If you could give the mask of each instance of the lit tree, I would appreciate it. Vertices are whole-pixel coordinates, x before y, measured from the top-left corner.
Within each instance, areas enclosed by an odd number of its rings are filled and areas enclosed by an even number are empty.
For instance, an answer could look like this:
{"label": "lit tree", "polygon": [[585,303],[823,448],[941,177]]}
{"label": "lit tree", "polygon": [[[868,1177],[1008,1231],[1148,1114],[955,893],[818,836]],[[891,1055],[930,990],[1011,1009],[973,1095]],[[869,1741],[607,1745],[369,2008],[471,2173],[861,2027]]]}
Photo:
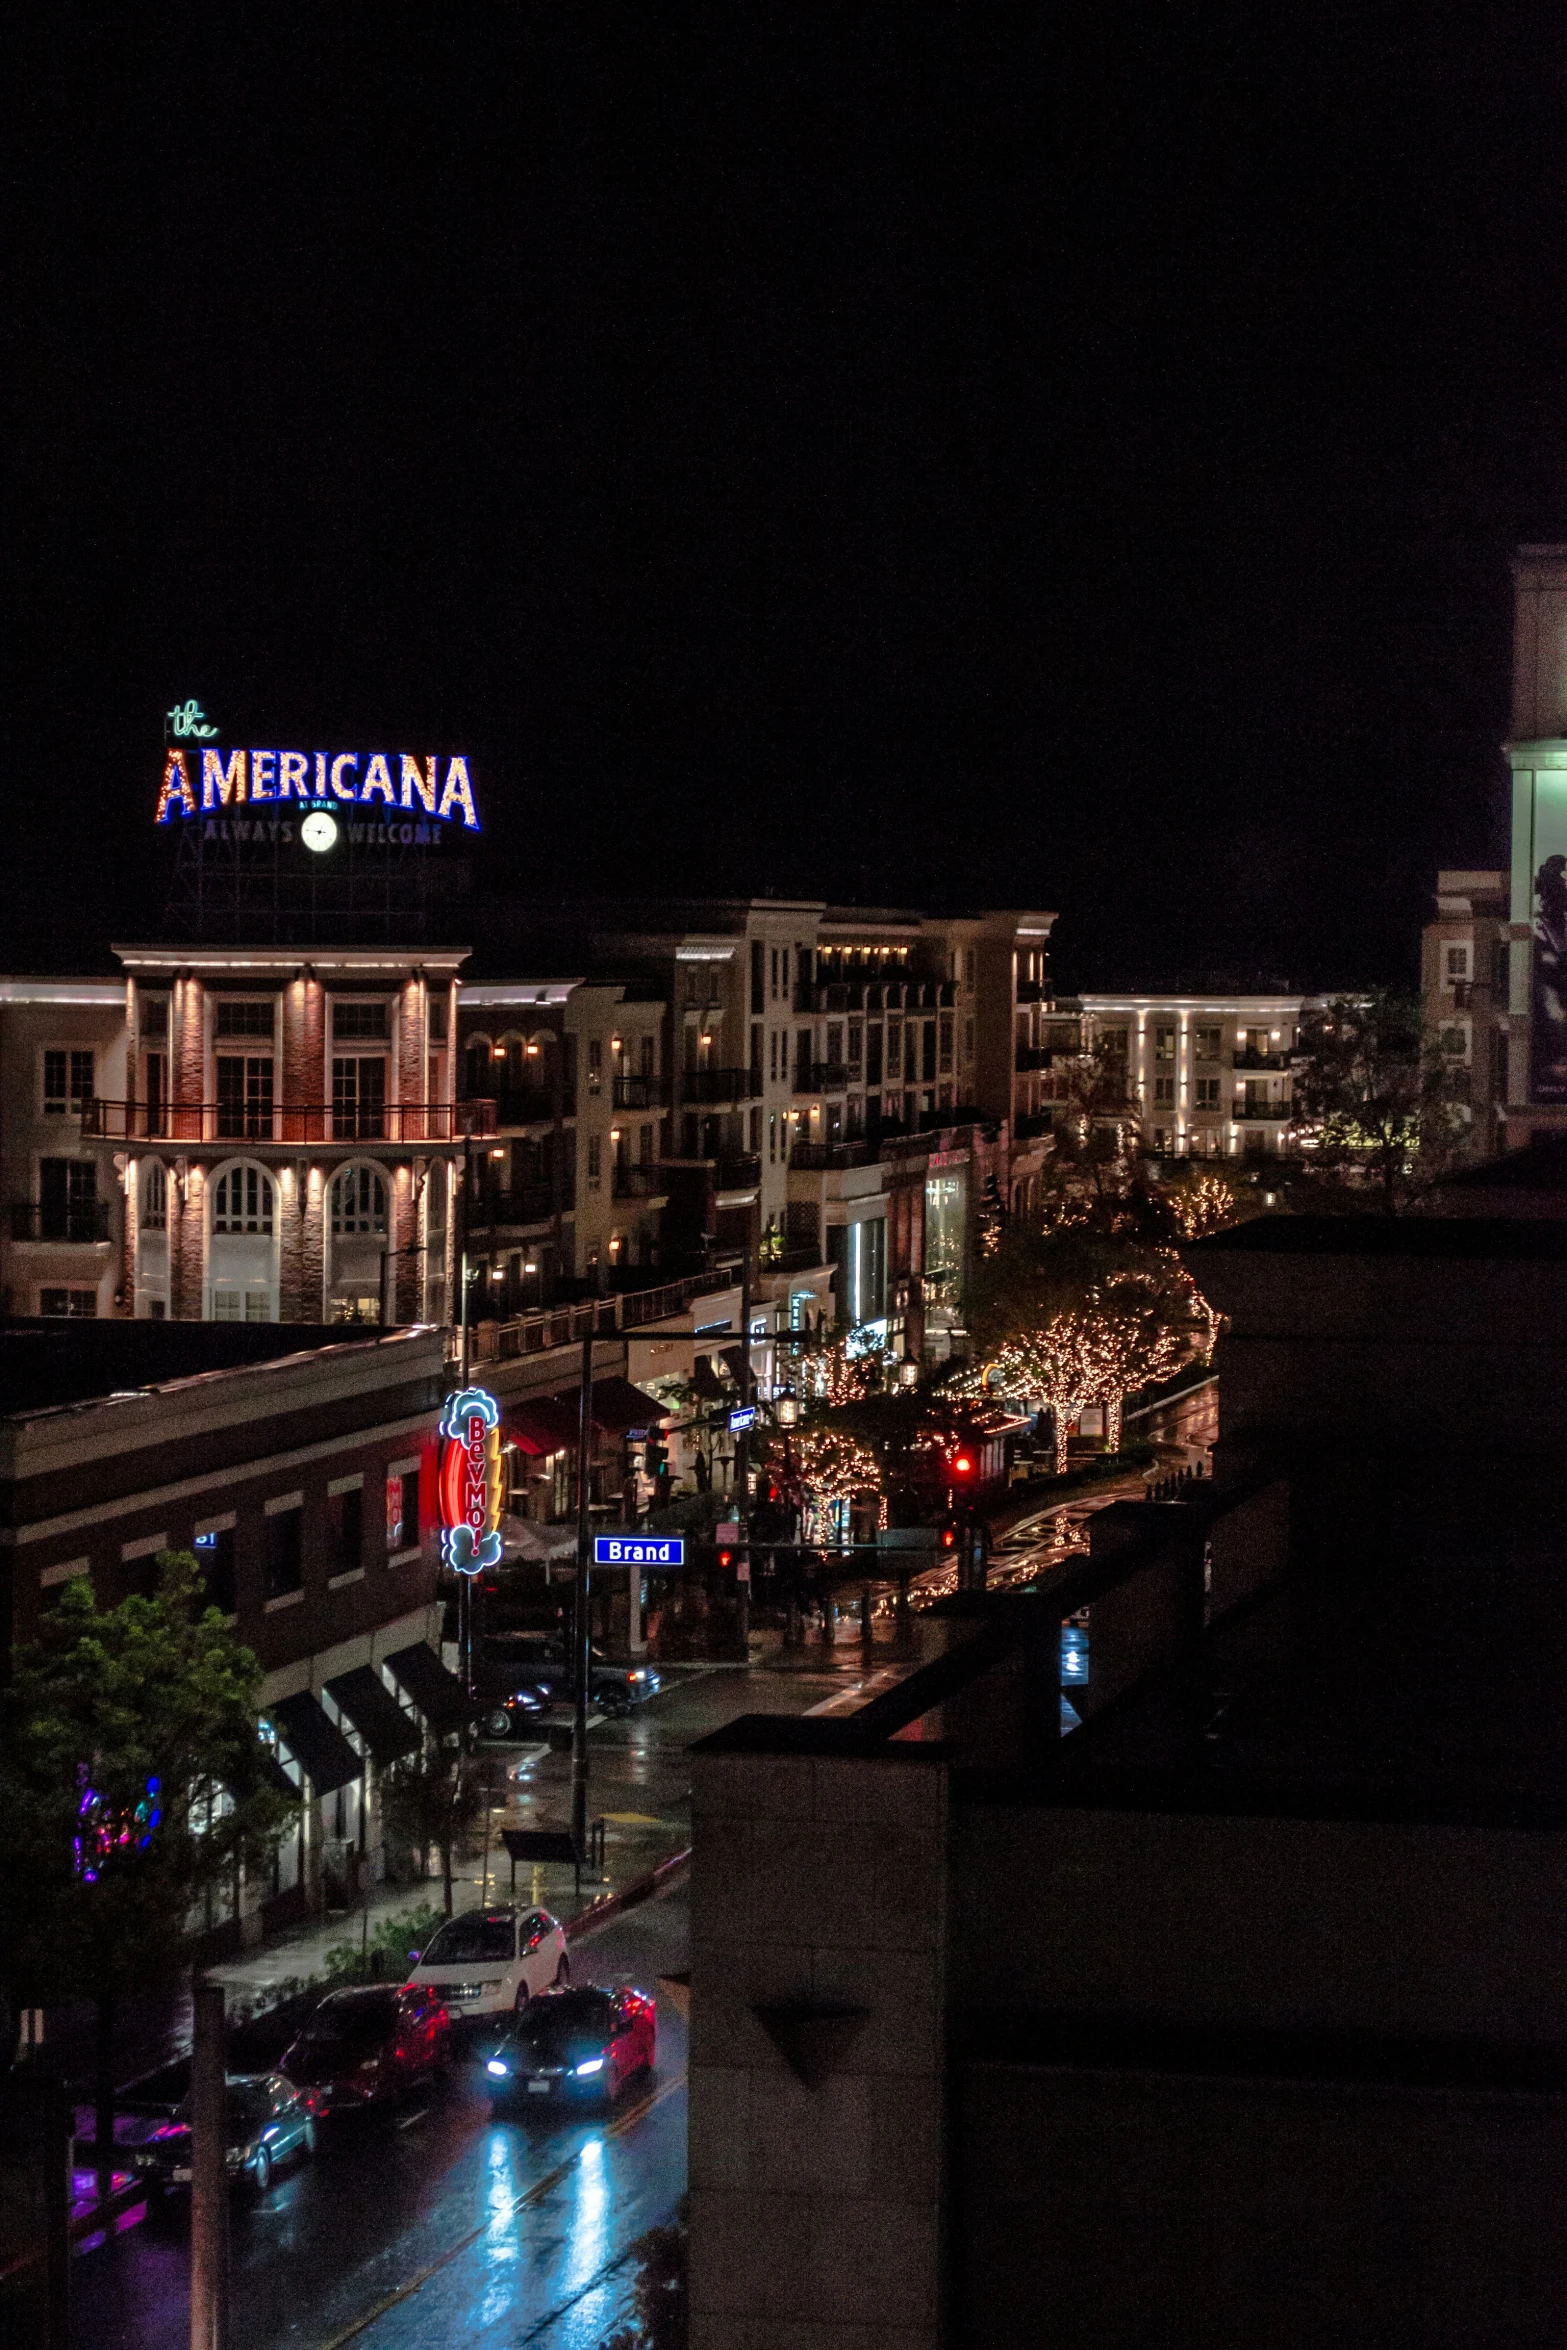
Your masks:
{"label": "lit tree", "polygon": [[1172,1258],[1156,1255],[1151,1266],[1114,1272],[1086,1293],[1080,1305],[1054,1313],[1034,1327],[1009,1334],[967,1383],[970,1393],[995,1392],[1050,1409],[1054,1434],[1053,1473],[1063,1473],[1067,1432],[1090,1404],[1104,1407],[1108,1449],[1119,1450],[1125,1395],[1170,1376],[1192,1358],[1206,1359],[1212,1351],[1218,1320],[1190,1278]]}
{"label": "lit tree", "polygon": [[1204,1169],[1193,1173],[1169,1192],[1169,1202],[1181,1239],[1192,1240],[1228,1227],[1237,1220],[1237,1195],[1228,1180],[1218,1172]]}
{"label": "lit tree", "polygon": [[878,1496],[879,1516],[885,1517],[881,1469],[875,1454],[863,1443],[843,1430],[828,1425],[806,1429],[792,1446],[794,1466],[802,1497],[805,1541],[823,1543],[833,1539],[832,1513],[834,1505],[860,1494]]}

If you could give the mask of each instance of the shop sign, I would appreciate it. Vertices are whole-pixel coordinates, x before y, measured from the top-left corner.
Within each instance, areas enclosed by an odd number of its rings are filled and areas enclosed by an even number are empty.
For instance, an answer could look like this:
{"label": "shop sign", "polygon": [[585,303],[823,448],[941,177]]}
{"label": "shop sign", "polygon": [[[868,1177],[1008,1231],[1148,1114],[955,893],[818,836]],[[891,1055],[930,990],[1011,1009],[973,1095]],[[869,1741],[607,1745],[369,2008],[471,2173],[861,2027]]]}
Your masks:
{"label": "shop sign", "polygon": [[460,1574],[473,1575],[500,1562],[503,1548],[499,1528],[501,1488],[500,1409],[494,1397],[480,1388],[460,1389],[447,1400],[439,1426],[442,1444],[437,1483],[443,1561]]}
{"label": "shop sign", "polygon": [[593,1563],[602,1567],[621,1564],[666,1567],[682,1567],[685,1563],[683,1537],[645,1537],[625,1535],[601,1535],[594,1537]]}
{"label": "shop sign", "polygon": [[306,751],[260,748],[188,747],[178,740],[167,747],[154,822],[214,817],[260,807],[334,812],[347,805],[381,816],[406,811],[413,825],[456,824],[475,832],[481,829],[468,758],[403,753]]}

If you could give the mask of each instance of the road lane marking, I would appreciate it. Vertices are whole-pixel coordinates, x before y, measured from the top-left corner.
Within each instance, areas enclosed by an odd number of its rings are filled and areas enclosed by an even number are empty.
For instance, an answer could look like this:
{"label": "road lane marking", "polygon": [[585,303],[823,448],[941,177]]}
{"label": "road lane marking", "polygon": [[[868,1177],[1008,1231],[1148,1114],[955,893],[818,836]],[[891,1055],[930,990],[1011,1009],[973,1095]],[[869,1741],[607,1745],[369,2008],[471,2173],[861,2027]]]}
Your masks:
{"label": "road lane marking", "polygon": [[[338,2350],[357,2339],[391,2310],[417,2293],[426,2283],[496,2227],[544,2199],[580,2164],[588,2142],[598,2143],[598,2137],[588,2140],[561,2164],[514,2199],[502,2212],[494,2213],[429,2264],[412,2279],[383,2296],[356,2319],[319,2345],[319,2350]],[[682,2072],[607,2125],[599,2137],[621,2137],[667,2098],[686,2086],[686,2075]]]}

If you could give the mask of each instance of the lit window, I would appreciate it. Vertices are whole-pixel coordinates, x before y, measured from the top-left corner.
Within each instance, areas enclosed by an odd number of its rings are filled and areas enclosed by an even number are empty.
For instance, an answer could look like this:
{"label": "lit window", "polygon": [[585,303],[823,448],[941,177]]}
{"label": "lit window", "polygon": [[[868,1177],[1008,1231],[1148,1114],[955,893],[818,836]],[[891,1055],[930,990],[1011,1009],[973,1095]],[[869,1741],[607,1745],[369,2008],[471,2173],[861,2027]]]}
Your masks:
{"label": "lit window", "polygon": [[[216,1233],[271,1235],[273,1228],[273,1184],[265,1171],[253,1163],[230,1168],[218,1179],[214,1192],[212,1229]],[[239,1318],[238,1313],[227,1317],[218,1313],[215,1301],[214,1318]]]}
{"label": "lit window", "polygon": [[164,1231],[167,1226],[167,1172],[160,1161],[148,1160],[141,1164],[139,1186],[140,1221],[143,1229],[149,1231]]}
{"label": "lit window", "polygon": [[384,1235],[387,1229],[386,1196],[384,1182],[376,1170],[367,1166],[345,1168],[334,1180],[331,1190],[331,1223],[334,1236],[355,1235]]}

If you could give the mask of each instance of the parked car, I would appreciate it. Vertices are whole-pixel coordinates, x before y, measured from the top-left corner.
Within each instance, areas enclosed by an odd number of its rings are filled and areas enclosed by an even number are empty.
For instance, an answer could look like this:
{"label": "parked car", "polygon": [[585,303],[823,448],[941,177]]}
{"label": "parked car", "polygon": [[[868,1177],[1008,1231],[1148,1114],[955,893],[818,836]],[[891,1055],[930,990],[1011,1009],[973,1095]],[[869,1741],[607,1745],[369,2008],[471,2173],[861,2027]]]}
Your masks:
{"label": "parked car", "polygon": [[541,1995],[484,2049],[484,2076],[495,2106],[525,2107],[552,2102],[615,2102],[629,2084],[652,2073],[656,2051],[656,2006],[653,1997],[629,1986],[616,1990],[585,1986]]}
{"label": "parked car", "polygon": [[408,1987],[444,2001],[453,2019],[489,2018],[522,2009],[537,1994],[569,1982],[570,1966],[564,1929],[552,1914],[542,1909],[516,1909],[505,1905],[463,1912],[445,1922],[422,1952],[411,1952]]}
{"label": "parked car", "polygon": [[[227,2139],[225,2161],[230,2184],[260,2195],[266,2191],[277,2168],[315,2153],[316,2123],[312,2100],[281,2074],[230,2076],[227,2085]],[[189,2099],[184,2100],[172,2120],[160,2122],[151,2135],[136,2146],[132,2159],[134,2171],[147,2188],[150,2202],[159,2201],[173,2191],[189,2188],[191,2174]]]}
{"label": "parked car", "polygon": [[281,2069],[290,2081],[310,2095],[318,2114],[388,2102],[439,2076],[449,2061],[450,2020],[441,1996],[421,1987],[364,1986],[333,1991],[320,2003],[283,2057]]}
{"label": "parked car", "polygon": [[[555,1634],[512,1632],[492,1635],[485,1642],[479,1670],[480,1687],[486,1701],[484,1727],[490,1736],[528,1735],[529,1717],[542,1705],[568,1702],[573,1684],[566,1645]],[[659,1693],[662,1678],[652,1666],[624,1666],[607,1663],[595,1649],[591,1661],[590,1695],[596,1711],[620,1716]],[[498,1726],[504,1713],[509,1725],[503,1729]]]}

